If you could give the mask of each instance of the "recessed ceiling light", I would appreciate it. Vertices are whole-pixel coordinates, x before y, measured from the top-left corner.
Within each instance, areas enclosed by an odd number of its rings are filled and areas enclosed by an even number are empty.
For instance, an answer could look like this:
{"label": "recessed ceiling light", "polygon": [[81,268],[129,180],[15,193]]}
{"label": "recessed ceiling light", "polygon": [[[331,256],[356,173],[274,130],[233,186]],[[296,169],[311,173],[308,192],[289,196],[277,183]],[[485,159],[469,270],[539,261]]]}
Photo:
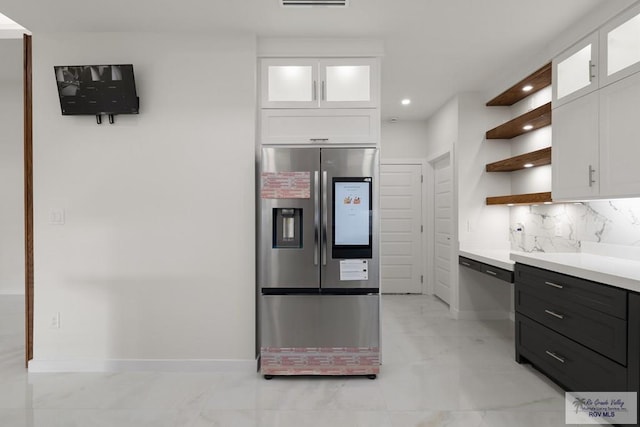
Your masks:
{"label": "recessed ceiling light", "polygon": [[522,166],[525,168],[530,168],[534,166],[534,164],[532,163],[527,163]]}
{"label": "recessed ceiling light", "polygon": [[553,203],[551,202],[544,202],[545,205],[549,205]]}
{"label": "recessed ceiling light", "polygon": [[530,91],[534,88],[533,87],[532,85],[527,85],[523,87],[522,90],[526,92]]}
{"label": "recessed ceiling light", "polygon": [[533,125],[529,124],[524,126],[523,125],[523,130],[527,131],[533,129]]}
{"label": "recessed ceiling light", "polygon": [[512,203],[507,204],[508,207],[511,207],[515,205]]}
{"label": "recessed ceiling light", "polygon": [[411,100],[407,98],[406,98],[401,101],[402,106],[403,105],[409,105],[411,102]]}

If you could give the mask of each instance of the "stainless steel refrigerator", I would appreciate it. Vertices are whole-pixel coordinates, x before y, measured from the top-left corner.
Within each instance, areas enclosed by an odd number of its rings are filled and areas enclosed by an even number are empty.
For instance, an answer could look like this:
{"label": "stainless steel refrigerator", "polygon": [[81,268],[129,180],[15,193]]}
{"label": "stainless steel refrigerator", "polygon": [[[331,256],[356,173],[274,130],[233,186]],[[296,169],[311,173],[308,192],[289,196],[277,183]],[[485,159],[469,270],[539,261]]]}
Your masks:
{"label": "stainless steel refrigerator", "polygon": [[267,378],[277,375],[366,375],[373,379],[379,373],[380,356],[379,232],[378,199],[379,158],[377,148],[305,148],[271,147],[262,149],[258,178],[258,264],[257,281],[260,363],[261,373]]}

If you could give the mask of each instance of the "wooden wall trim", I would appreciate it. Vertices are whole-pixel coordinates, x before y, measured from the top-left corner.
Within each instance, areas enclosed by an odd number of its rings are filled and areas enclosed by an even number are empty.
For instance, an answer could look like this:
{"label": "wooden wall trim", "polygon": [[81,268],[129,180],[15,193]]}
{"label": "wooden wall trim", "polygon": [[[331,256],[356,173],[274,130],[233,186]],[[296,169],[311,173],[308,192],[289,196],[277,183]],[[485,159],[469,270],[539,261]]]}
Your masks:
{"label": "wooden wall trim", "polygon": [[33,357],[34,279],[33,240],[33,151],[32,100],[32,36],[24,34],[23,39],[23,87],[24,93],[23,97],[24,113],[24,207],[25,229],[25,345],[25,367],[28,363]]}

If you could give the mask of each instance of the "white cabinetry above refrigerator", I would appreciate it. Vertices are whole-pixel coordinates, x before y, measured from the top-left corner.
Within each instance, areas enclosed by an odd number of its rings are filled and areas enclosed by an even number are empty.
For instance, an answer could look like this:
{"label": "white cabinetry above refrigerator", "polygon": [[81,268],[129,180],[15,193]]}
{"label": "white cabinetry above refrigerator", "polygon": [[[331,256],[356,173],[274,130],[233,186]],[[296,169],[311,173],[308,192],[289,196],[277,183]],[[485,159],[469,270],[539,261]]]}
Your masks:
{"label": "white cabinetry above refrigerator", "polygon": [[377,58],[336,58],[318,59],[296,58],[270,58],[261,60],[261,108],[377,108],[379,95],[379,64]]}
{"label": "white cabinetry above refrigerator", "polygon": [[260,144],[360,144],[377,145],[380,138],[380,116],[379,101],[380,83],[378,58],[366,57],[362,58],[266,58],[260,59]]}

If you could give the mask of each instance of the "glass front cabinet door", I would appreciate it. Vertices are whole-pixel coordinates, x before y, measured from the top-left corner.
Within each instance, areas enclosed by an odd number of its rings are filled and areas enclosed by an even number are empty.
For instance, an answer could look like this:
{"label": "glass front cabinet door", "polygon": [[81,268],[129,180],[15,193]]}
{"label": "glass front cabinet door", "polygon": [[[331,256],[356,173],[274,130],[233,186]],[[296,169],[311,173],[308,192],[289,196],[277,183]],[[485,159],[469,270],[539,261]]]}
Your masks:
{"label": "glass front cabinet door", "polygon": [[317,61],[309,59],[266,59],[261,61],[261,107],[266,108],[316,108],[318,103],[318,74]]}
{"label": "glass front cabinet door", "polygon": [[600,33],[600,61],[601,67],[600,86],[604,86],[640,71],[640,7],[635,7],[613,19],[601,28]]}
{"label": "glass front cabinet door", "polygon": [[378,89],[379,83],[377,58],[362,58],[308,59],[291,58],[289,59],[262,59],[261,64],[261,108],[376,108],[378,104]]}
{"label": "glass front cabinet door", "polygon": [[598,72],[597,68],[598,38],[598,33],[596,32],[576,44],[553,60],[553,109],[563,104],[586,94],[598,88]]}

